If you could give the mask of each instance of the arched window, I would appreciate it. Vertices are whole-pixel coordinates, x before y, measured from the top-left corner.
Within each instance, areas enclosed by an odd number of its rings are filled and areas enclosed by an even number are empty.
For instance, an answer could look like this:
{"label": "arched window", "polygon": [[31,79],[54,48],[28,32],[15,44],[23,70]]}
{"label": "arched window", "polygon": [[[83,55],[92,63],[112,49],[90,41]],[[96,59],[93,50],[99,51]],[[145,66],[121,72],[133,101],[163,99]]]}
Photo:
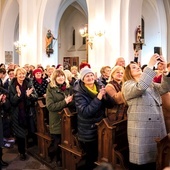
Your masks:
{"label": "arched window", "polygon": [[87,44],[86,43],[86,37],[83,37],[83,45]]}
{"label": "arched window", "polygon": [[75,46],[75,30],[74,28],[72,35],[72,45]]}
{"label": "arched window", "polygon": [[144,34],[145,36],[144,32],[145,34],[144,29],[145,29],[144,20],[145,19],[141,18],[141,24],[142,34],[141,39],[143,39],[143,41],[145,37]]}

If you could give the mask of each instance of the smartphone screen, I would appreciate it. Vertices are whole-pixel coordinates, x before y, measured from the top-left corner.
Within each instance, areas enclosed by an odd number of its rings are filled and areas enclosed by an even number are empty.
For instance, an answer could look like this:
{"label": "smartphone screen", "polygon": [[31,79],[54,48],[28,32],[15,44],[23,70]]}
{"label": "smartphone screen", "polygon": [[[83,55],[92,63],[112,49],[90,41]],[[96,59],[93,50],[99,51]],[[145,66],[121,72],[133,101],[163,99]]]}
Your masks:
{"label": "smartphone screen", "polygon": [[154,47],[154,55],[156,53],[160,55],[162,55],[162,48],[160,47]]}

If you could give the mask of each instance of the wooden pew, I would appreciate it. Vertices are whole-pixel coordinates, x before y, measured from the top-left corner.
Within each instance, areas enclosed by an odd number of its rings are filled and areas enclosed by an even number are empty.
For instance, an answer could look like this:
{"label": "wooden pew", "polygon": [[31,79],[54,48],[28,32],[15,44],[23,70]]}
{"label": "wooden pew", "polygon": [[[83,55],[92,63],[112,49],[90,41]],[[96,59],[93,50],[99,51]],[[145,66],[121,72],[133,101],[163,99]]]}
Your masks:
{"label": "wooden pew", "polygon": [[111,122],[108,118],[104,118],[101,122],[97,123],[98,129],[98,159],[96,163],[98,165],[99,165],[103,162],[107,162],[112,164],[113,168],[117,168],[121,169],[126,170],[128,166],[129,157],[129,153],[127,137],[127,119],[124,119],[119,121]]}
{"label": "wooden pew", "polygon": [[77,113],[73,112],[69,112],[71,111],[67,108],[65,108],[61,113],[62,119],[61,117],[62,123],[61,145],[60,145],[62,152],[62,168],[65,170],[77,170],[80,165],[84,154],[81,149],[77,138]]}
{"label": "wooden pew", "polygon": [[[115,167],[119,167],[125,170],[126,169],[127,161],[128,146],[127,139],[127,119],[115,122],[111,121],[107,118],[106,118],[96,125],[98,125],[98,149],[99,153],[97,162],[96,163],[98,166],[102,162],[107,162],[111,163]],[[60,146],[62,151],[62,170],[76,170],[81,169],[81,165],[83,165],[83,159],[85,154],[82,150],[79,144],[77,137],[77,112],[71,112],[68,108],[62,109],[61,115],[62,137]],[[45,101],[42,97],[38,100],[37,111],[37,129],[38,145],[39,155],[43,158],[48,159],[48,149],[51,143],[51,139],[48,127],[48,111],[45,105]]]}
{"label": "wooden pew", "polygon": [[51,141],[51,139],[48,126],[49,122],[49,118],[48,111],[45,105],[45,98],[39,98],[37,102],[36,110],[37,124],[37,130],[36,134],[38,138],[38,144],[39,156],[43,158],[48,159],[48,149],[50,145]]}
{"label": "wooden pew", "polygon": [[157,166],[156,170],[162,170],[166,167],[170,166],[170,133],[167,133],[169,134],[162,139],[156,139],[157,145],[157,158],[156,162]]}

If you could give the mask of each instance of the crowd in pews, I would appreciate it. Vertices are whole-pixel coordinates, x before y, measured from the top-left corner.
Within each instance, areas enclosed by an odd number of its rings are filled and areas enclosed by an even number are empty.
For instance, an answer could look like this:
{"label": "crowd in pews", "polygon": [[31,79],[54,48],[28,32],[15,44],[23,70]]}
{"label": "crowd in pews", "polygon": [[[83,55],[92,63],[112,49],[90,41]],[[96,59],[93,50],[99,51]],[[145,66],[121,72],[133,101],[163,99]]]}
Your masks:
{"label": "crowd in pews", "polygon": [[[123,120],[127,120],[127,136],[129,148],[129,170],[144,169],[156,170],[156,158],[157,150],[154,138],[158,137],[163,139],[167,134],[167,128],[165,124],[162,108],[162,103],[161,96],[170,92],[170,74],[165,59],[157,54],[154,54],[150,59],[144,70],[142,70],[140,64],[136,62],[131,62],[126,67],[125,61],[122,57],[118,58],[114,67],[107,66],[103,66],[100,71],[100,77],[96,77],[89,63],[82,62],[79,67],[73,65],[70,70],[64,70],[62,65],[52,66],[47,65],[45,69],[40,65],[35,66],[26,64],[22,67],[11,63],[7,66],[0,64],[0,111],[1,109],[0,125],[3,132],[0,136],[0,166],[6,166],[9,164],[2,160],[2,149],[4,145],[4,139],[15,138],[18,147],[18,151],[21,160],[25,160],[28,141],[31,137],[33,144],[37,144],[36,127],[36,105],[38,98],[44,98],[49,114],[49,132],[52,140],[50,146],[54,146],[50,159],[55,159],[58,166],[62,166],[62,153],[60,148],[62,131],[61,126],[61,112],[64,108],[68,108],[72,111],[77,113],[77,134],[79,143],[85,154],[85,169],[91,170],[95,168],[98,157],[98,129],[97,124],[106,118],[113,123]],[[4,121],[7,117],[11,120],[8,127],[9,133],[5,133],[5,128]],[[157,72],[152,68],[158,63]],[[161,67],[162,71],[159,71]]]}

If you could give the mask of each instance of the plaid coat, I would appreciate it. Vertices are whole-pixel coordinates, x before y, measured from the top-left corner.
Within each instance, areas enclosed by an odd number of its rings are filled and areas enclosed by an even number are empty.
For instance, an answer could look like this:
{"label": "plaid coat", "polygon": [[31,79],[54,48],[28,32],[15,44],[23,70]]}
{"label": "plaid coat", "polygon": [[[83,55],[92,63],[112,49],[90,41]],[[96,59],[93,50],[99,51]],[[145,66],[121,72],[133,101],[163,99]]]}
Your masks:
{"label": "plaid coat", "polygon": [[164,94],[170,90],[170,77],[163,76],[163,80],[161,84],[153,83],[153,78],[156,73],[151,69],[147,67],[144,71],[139,81],[130,80],[125,82],[123,88],[123,93],[129,107],[127,112],[128,116],[128,138],[130,154],[130,162],[136,164],[140,164],[138,165],[154,162],[156,162],[156,156],[157,148],[155,138],[162,138],[167,135],[166,131],[164,119],[162,109],[162,101],[160,95]]}

